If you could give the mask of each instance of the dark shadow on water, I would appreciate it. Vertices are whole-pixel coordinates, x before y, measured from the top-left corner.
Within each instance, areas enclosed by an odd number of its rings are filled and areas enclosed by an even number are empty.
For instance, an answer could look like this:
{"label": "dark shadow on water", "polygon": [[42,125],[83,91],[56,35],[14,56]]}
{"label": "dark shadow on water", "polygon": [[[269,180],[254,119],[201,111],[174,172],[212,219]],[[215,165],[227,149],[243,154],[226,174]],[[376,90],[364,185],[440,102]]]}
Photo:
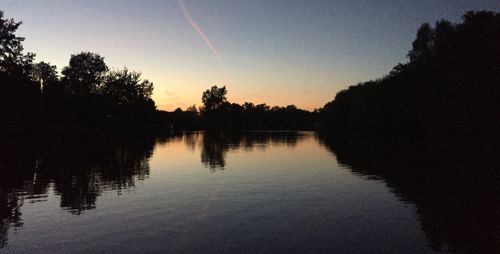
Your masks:
{"label": "dark shadow on water", "polygon": [[389,188],[404,201],[415,204],[421,226],[432,246],[435,250],[439,250],[462,253],[498,253],[500,245],[500,155],[498,150],[484,150],[468,148],[451,151],[436,150],[419,144],[417,140],[407,144],[401,141],[375,140],[361,140],[320,136],[319,141],[336,156],[339,163],[347,167],[355,173],[366,177],[384,180]]}
{"label": "dark shadow on water", "polygon": [[[254,149],[266,149],[270,145],[283,145],[291,147],[295,146],[304,136],[304,133],[293,131],[276,131],[274,132],[205,132],[202,137],[201,146],[201,162],[213,172],[219,169],[223,169],[226,165],[226,156],[228,151],[242,149],[246,151],[250,151]],[[192,138],[186,138],[185,141],[188,145],[192,144]],[[189,134],[193,136],[198,134]]]}
{"label": "dark shadow on water", "polygon": [[6,244],[9,227],[19,227],[23,225],[20,209],[24,203],[45,201],[48,193],[52,191],[59,196],[61,208],[77,215],[85,211],[96,207],[96,201],[103,191],[115,191],[119,194],[123,191],[134,187],[136,182],[146,179],[149,174],[149,166],[148,161],[157,142],[162,143],[167,139],[144,133],[123,133],[119,134],[103,133],[59,133],[38,138],[26,136],[12,137],[1,137],[0,150],[0,248]]}
{"label": "dark shadow on water", "polygon": [[178,133],[162,136],[140,132],[114,134],[95,132],[59,132],[55,134],[48,134],[41,138],[37,136],[1,136],[0,149],[0,249],[7,243],[7,234],[10,227],[23,227],[21,208],[25,202],[45,202],[51,191],[60,197],[60,208],[76,215],[96,207],[97,198],[105,191],[114,191],[118,194],[134,187],[136,182],[146,179],[149,175],[149,160],[156,144],[182,139],[186,145],[192,149],[199,147],[201,162],[213,172],[226,166],[226,155],[229,150],[244,148],[245,150],[264,149],[270,144],[277,145],[294,146],[304,135],[297,132],[254,132],[232,133]]}

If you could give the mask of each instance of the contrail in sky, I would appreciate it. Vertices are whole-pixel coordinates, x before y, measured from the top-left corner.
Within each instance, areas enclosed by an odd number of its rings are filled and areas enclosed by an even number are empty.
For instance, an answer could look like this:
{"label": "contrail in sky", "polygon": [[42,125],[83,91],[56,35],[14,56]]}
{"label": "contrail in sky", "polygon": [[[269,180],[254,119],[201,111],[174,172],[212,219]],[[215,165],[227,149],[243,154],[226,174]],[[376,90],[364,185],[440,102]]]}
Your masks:
{"label": "contrail in sky", "polygon": [[206,44],[209,47],[223,69],[225,75],[227,75],[227,69],[222,59],[216,49],[202,30],[198,27],[197,23],[193,20],[186,7],[183,0],[178,0],[178,2],[183,12],[183,13],[187,20],[197,33],[203,40]]}

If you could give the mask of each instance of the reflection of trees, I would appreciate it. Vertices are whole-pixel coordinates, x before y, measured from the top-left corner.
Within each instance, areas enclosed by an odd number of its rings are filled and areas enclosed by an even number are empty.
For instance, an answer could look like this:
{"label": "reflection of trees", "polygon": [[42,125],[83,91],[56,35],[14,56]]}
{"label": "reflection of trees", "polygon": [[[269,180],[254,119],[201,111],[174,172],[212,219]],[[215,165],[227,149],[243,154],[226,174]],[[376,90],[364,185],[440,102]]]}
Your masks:
{"label": "reflection of trees", "polygon": [[62,136],[46,138],[41,142],[30,142],[26,140],[12,139],[0,143],[0,247],[6,243],[9,226],[22,226],[20,208],[26,199],[45,197],[49,189],[53,189],[56,194],[60,196],[61,201],[60,206],[78,215],[85,210],[92,209],[96,207],[96,200],[104,190],[115,190],[119,192],[134,186],[136,180],[144,180],[149,174],[148,160],[152,153],[156,140],[154,136],[137,134],[126,136],[85,135],[77,136]]}
{"label": "reflection of trees", "polygon": [[423,149],[420,145],[410,146],[404,144],[379,140],[370,142],[348,139],[319,138],[321,142],[336,155],[339,163],[346,165],[355,173],[384,180],[390,189],[402,199],[415,204],[422,228],[433,247],[438,250],[445,249],[462,253],[497,253],[500,248],[500,189],[500,175],[498,168],[500,157],[497,150],[489,154],[484,151],[478,152],[471,148],[461,152],[456,151],[450,152]]}
{"label": "reflection of trees", "polygon": [[212,170],[218,168],[224,168],[225,164],[225,157],[228,150],[229,145],[230,141],[226,135],[222,134],[212,134],[206,133],[203,137],[203,144],[201,152],[201,162],[208,166]]}
{"label": "reflection of trees", "polygon": [[187,132],[183,135],[182,135],[184,142],[190,149],[190,150],[194,151],[196,147],[198,141],[201,134],[200,132]]}
{"label": "reflection of trees", "polygon": [[10,226],[18,227],[22,225],[20,207],[23,202],[23,198],[17,194],[25,188],[24,183],[32,179],[34,166],[34,162],[36,159],[35,154],[28,149],[24,150],[23,147],[15,146],[16,142],[9,142],[10,140],[4,139],[0,139],[0,213],[0,248],[6,244],[8,230]]}
{"label": "reflection of trees", "polygon": [[82,139],[64,141],[48,148],[42,155],[42,160],[38,174],[42,178],[46,178],[45,182],[53,182],[56,193],[61,194],[61,205],[78,214],[85,210],[95,208],[96,200],[103,190],[111,189],[119,191],[135,186],[135,181],[145,179],[149,173],[148,159],[151,155],[155,140],[154,137],[142,137],[134,138],[128,137],[124,139],[86,137]]}
{"label": "reflection of trees", "polygon": [[19,193],[28,190],[33,190],[26,183],[33,179],[33,175],[36,159],[36,154],[31,149],[16,144],[23,143],[29,138],[22,137],[23,140],[11,140],[0,136],[0,248],[6,244],[8,230],[10,226],[18,227],[22,226],[20,208],[23,203],[23,197]]}
{"label": "reflection of trees", "polygon": [[[264,149],[267,145],[286,146],[294,147],[299,140],[303,138],[303,135],[299,132],[236,132],[232,133],[226,132],[204,132],[201,144],[201,162],[212,170],[225,168],[225,161],[226,153],[231,150],[235,149],[240,149],[251,150],[258,147]],[[185,141],[187,145],[192,145],[193,138],[186,138]]]}

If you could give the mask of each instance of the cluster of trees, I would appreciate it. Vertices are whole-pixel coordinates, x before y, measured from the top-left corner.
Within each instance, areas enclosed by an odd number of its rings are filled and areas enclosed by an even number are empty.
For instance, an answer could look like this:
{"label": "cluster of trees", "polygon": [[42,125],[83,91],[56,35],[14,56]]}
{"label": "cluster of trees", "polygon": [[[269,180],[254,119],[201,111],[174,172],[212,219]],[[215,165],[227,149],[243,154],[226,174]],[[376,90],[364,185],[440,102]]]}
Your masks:
{"label": "cluster of trees", "polygon": [[353,137],[417,137],[432,145],[445,144],[455,148],[462,147],[466,149],[473,145],[491,144],[500,135],[500,119],[497,115],[500,111],[500,61],[500,13],[482,11],[480,12],[469,12],[464,15],[462,23],[453,24],[445,20],[437,21],[434,27],[424,23],[418,30],[416,38],[408,55],[409,62],[397,65],[388,75],[380,79],[359,84],[351,87],[338,93],[333,101],[329,102],[320,110],[319,119],[331,132]]}
{"label": "cluster of trees", "polygon": [[114,124],[140,124],[154,121],[156,110],[154,102],[151,98],[153,88],[153,84],[147,80],[143,80],[140,73],[126,69],[110,71],[102,56],[95,53],[87,52],[71,55],[69,65],[63,68],[60,76],[55,66],[45,62],[35,62],[35,53],[24,53],[23,44],[24,38],[16,36],[15,32],[22,23],[4,17],[4,13],[0,11],[0,119],[2,128],[33,130],[46,126],[52,126],[60,124],[69,125],[77,124],[81,126],[90,127]]}
{"label": "cluster of trees", "polygon": [[305,130],[314,128],[315,112],[299,109],[294,105],[290,105],[283,107],[277,106],[271,107],[265,104],[255,104],[250,102],[246,102],[242,104],[232,103],[227,100],[227,90],[225,86],[221,87],[213,86],[211,88],[202,93],[202,98],[203,106],[197,109],[195,105],[188,108],[184,111],[179,108],[170,113],[164,113],[164,118],[173,123],[174,127],[178,129],[191,130],[199,129],[214,130],[294,130],[298,129]]}
{"label": "cluster of trees", "polygon": [[148,123],[154,120],[156,109],[155,104],[151,97],[153,89],[153,84],[147,80],[143,80],[140,73],[126,69],[113,71],[109,71],[102,57],[94,53],[84,52],[72,56],[68,66],[63,68],[61,79],[55,78],[46,83],[42,83],[42,93],[47,116],[52,121],[59,121],[83,123],[87,125],[118,124],[128,123],[129,124]]}
{"label": "cluster of trees", "polygon": [[453,24],[445,20],[437,21],[434,27],[425,23],[418,29],[417,36],[408,55],[409,61],[398,65],[385,77],[353,86],[338,93],[333,101],[326,104],[321,110],[312,112],[299,109],[293,105],[282,107],[246,102],[242,104],[228,102],[226,87],[214,86],[202,93],[203,107],[192,106],[185,110],[179,109],[172,112],[158,111],[152,98],[153,84],[141,78],[141,74],[127,69],[110,71],[102,56],[88,51],[72,55],[68,65],[58,74],[56,66],[43,62],[36,63],[34,53],[24,53],[22,42],[24,38],[14,35],[21,23],[5,17],[0,10],[0,124],[1,128],[34,130],[42,126],[73,125],[88,127],[117,126],[170,125],[179,130],[220,129],[231,130],[298,129],[314,129],[317,122],[332,132],[354,137],[423,137],[435,144],[451,144],[454,148],[472,143],[484,144],[500,136],[500,91],[497,87],[500,81],[500,14],[486,11],[465,13],[462,23]]}
{"label": "cluster of trees", "polygon": [[0,11],[0,126],[4,129],[33,131],[42,128],[53,128],[59,126],[67,130],[69,126],[100,129],[105,126],[170,126],[180,130],[219,129],[312,129],[313,113],[299,109],[292,105],[284,107],[271,107],[265,104],[244,103],[243,105],[228,102],[226,87],[213,87],[202,94],[203,107],[197,108],[193,106],[184,111],[180,108],[172,112],[158,111],[152,98],[153,84],[147,80],[142,79],[140,73],[126,69],[110,71],[103,57],[95,53],[83,52],[71,56],[68,66],[64,67],[59,75],[55,66],[45,62],[35,62],[35,53],[25,53],[22,44],[25,38],[14,35],[21,23],[4,17],[4,13]]}

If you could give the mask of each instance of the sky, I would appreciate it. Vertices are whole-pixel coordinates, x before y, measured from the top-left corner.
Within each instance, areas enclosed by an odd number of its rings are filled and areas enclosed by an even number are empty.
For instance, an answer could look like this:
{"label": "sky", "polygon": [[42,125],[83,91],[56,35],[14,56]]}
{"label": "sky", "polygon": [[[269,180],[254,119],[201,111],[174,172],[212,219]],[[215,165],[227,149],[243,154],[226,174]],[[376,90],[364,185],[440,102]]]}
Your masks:
{"label": "sky", "polygon": [[425,22],[433,23],[442,18],[458,23],[467,10],[487,10],[500,11],[500,0],[256,0],[128,0],[104,1],[0,0],[0,10],[4,11],[6,17],[23,22],[16,35],[26,37],[24,45],[26,51],[37,53],[36,60],[48,62],[57,66],[59,70],[68,64],[71,54],[88,51],[100,54],[111,69],[127,68],[141,72],[143,77],[154,83],[153,99],[159,109],[170,110],[180,107],[184,109],[195,104],[200,107],[202,92],[214,85],[228,87],[228,101],[239,103],[249,102],[283,106],[292,104],[308,110],[321,107],[327,102],[332,100],[337,92],[351,85],[381,77],[401,62],[406,62],[406,56],[419,26]]}

